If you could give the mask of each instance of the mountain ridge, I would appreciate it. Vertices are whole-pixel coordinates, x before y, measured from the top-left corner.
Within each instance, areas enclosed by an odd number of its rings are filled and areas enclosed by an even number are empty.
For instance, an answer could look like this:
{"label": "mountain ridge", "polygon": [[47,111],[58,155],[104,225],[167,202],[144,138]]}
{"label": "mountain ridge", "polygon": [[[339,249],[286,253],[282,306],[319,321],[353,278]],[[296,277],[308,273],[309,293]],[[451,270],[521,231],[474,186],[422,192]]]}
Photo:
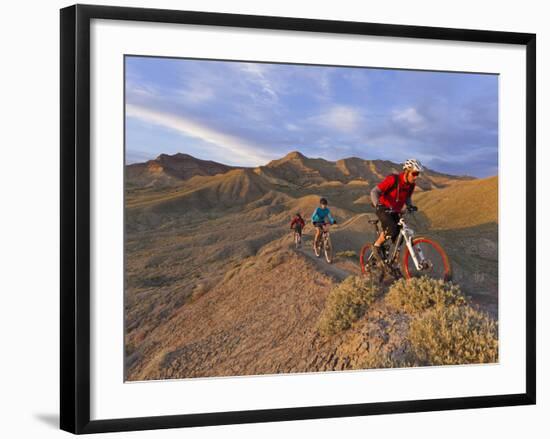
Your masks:
{"label": "mountain ridge", "polygon": [[140,163],[126,165],[126,183],[132,186],[141,187],[145,186],[156,187],[176,185],[183,180],[187,180],[196,176],[210,176],[228,172],[234,169],[240,169],[239,167],[235,167],[209,160],[202,160],[185,153],[177,153],[172,155],[166,154],[160,154],[155,159]]}
{"label": "mountain ridge", "polygon": [[[145,162],[126,165],[126,182],[128,188],[163,187],[178,186],[197,176],[211,177],[238,169],[249,169],[275,186],[279,186],[294,189],[304,188],[335,183],[347,184],[351,182],[361,182],[372,184],[379,181],[389,174],[401,172],[401,165],[387,160],[369,160],[356,157],[348,157],[333,161],[320,158],[311,158],[306,156],[298,151],[293,151],[278,159],[272,160],[264,165],[253,167],[232,166],[209,160],[202,160],[185,153],[167,154],[160,154],[156,159]],[[455,181],[474,180],[474,177],[445,174],[427,168],[417,186],[423,190],[445,187]]]}

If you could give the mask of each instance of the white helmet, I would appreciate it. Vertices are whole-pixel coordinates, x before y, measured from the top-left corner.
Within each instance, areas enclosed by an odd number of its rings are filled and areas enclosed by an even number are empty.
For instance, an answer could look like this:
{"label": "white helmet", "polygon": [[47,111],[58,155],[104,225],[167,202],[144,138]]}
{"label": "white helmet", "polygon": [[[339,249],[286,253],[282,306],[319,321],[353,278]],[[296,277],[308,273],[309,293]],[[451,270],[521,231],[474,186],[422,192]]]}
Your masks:
{"label": "white helmet", "polygon": [[411,171],[422,172],[423,168],[420,162],[415,159],[410,159],[405,162],[403,166],[403,170],[407,170]]}

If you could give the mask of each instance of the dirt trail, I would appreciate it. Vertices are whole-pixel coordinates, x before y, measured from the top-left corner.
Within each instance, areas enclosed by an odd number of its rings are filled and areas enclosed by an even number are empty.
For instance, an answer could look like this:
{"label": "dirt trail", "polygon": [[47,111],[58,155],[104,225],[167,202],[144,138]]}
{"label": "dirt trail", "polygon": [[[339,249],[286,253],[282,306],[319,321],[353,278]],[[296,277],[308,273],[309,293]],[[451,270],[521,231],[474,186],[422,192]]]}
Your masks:
{"label": "dirt trail", "polygon": [[339,230],[344,230],[351,226],[355,223],[362,218],[369,218],[374,215],[373,214],[363,213],[362,214],[358,214],[353,216],[353,217],[341,224],[337,224],[335,227]]}
{"label": "dirt trail", "polygon": [[[333,255],[333,260],[331,264],[327,263],[323,254],[317,258],[312,248],[313,236],[304,235],[302,239],[302,243],[301,247],[294,250],[303,255],[313,262],[316,269],[325,274],[332,277],[337,281],[341,281],[349,276],[359,274],[360,270],[359,266],[356,262],[346,258],[337,256],[335,251]],[[290,245],[294,248],[293,244]]]}

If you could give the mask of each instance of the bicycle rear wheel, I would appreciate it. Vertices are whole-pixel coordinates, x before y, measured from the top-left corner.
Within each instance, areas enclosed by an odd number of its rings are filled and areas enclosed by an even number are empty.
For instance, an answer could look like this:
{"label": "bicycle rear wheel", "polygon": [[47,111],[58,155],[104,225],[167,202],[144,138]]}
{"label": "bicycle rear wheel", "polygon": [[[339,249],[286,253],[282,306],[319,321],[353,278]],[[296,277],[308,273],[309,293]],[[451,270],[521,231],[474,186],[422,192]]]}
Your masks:
{"label": "bicycle rear wheel", "polygon": [[420,263],[421,267],[417,268],[410,252],[406,245],[402,262],[403,275],[407,278],[426,276],[435,279],[440,279],[446,281],[451,280],[452,272],[449,258],[441,246],[435,241],[428,238],[421,237],[413,239],[413,248]]}
{"label": "bicycle rear wheel", "polygon": [[330,238],[330,236],[326,236],[324,242],[324,252],[327,263],[332,263],[333,252],[332,245]]}

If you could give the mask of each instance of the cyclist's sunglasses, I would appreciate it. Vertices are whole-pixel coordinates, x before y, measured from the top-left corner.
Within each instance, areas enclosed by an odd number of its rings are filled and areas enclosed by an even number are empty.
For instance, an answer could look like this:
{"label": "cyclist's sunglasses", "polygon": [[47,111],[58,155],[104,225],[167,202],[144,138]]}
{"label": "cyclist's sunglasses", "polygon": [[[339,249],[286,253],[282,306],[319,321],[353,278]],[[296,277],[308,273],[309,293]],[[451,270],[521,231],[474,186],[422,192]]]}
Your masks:
{"label": "cyclist's sunglasses", "polygon": [[419,176],[420,172],[415,171],[411,173],[413,174],[411,175],[415,176]]}

